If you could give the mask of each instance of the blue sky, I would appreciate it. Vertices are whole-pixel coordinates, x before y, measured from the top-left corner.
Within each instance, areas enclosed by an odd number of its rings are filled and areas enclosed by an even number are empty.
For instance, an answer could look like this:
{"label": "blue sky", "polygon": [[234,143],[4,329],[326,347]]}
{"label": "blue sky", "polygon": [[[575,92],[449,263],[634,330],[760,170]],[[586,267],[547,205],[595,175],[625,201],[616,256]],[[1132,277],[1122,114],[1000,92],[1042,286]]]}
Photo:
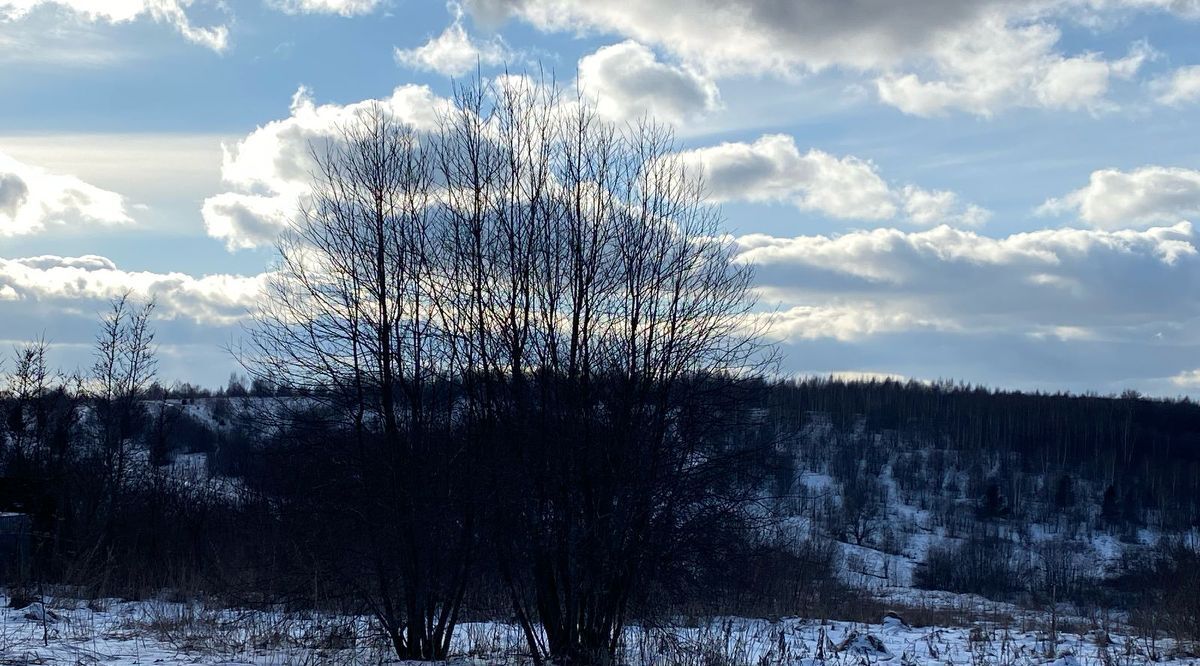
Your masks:
{"label": "blue sky", "polygon": [[217,385],[235,366],[223,347],[235,343],[273,255],[269,242],[305,192],[300,148],[366,100],[383,99],[398,117],[420,125],[450,90],[451,80],[479,66],[485,76],[551,69],[563,86],[583,88],[616,123],[648,112],[676,127],[684,157],[704,174],[746,261],[756,263],[762,301],[778,311],[772,333],[783,345],[786,373],[894,374],[921,379],[949,378],[1004,387],[1200,395],[1200,256],[1192,223],[1200,215],[1200,4],[1193,0],[820,0],[640,1],[480,0],[452,3],[384,0],[0,0],[0,339],[12,344],[45,333],[64,369],[87,366],[95,318],[107,298],[125,289],[159,299],[163,377]]}

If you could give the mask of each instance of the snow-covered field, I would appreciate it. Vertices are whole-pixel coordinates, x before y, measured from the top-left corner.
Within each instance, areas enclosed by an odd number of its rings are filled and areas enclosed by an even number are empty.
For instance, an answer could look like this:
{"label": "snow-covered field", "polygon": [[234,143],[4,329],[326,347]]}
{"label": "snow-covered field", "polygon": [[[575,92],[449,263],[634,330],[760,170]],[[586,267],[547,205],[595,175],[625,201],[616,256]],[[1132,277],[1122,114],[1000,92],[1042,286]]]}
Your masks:
{"label": "snow-covered field", "polygon": [[[664,630],[629,629],[623,650],[623,662],[639,665],[686,666],[857,665],[861,664],[1017,666],[1041,664],[1115,666],[1156,663],[1167,665],[1200,664],[1172,641],[1130,637],[1097,627],[1050,635],[1047,622],[1038,627],[997,612],[992,620],[980,620],[961,627],[911,627],[893,616],[872,624],[796,619],[767,620],[719,618]],[[394,663],[367,619],[207,608],[201,605],[154,601],[124,602],[112,599],[88,603],[61,600],[19,608],[0,610],[0,664],[365,664]],[[452,663],[523,663],[524,645],[515,627],[498,623],[473,623],[459,627]]]}

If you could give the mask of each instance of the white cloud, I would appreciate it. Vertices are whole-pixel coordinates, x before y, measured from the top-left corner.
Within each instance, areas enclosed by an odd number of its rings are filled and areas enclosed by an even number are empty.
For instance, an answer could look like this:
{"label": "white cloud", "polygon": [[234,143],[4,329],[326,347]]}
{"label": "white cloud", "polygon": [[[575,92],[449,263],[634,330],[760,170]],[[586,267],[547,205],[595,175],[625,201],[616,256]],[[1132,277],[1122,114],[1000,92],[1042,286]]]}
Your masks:
{"label": "white cloud", "polygon": [[684,10],[671,0],[614,0],[610,2],[591,2],[584,0],[471,0],[465,4],[481,21],[494,22],[516,16],[544,31],[614,33],[669,50],[684,59],[717,73],[731,74],[763,71],[791,72],[842,64],[863,69],[891,65],[898,58],[919,52],[935,34],[970,23],[1003,1],[963,2],[959,0],[936,0],[916,4],[880,1],[831,3],[825,0],[797,0],[791,3],[768,0],[698,0]]}
{"label": "white cloud", "polygon": [[[40,133],[0,134],[0,149],[18,161],[39,166],[50,172],[73,174],[84,181],[154,206],[193,206],[190,202],[220,186],[221,142],[236,138],[223,134],[188,134],[177,132],[142,132],[115,133]],[[179,220],[179,224],[194,224],[192,220]]]}
{"label": "white cloud", "polygon": [[683,163],[703,175],[712,198],[717,201],[788,202],[802,209],[816,211],[835,218],[881,221],[901,217],[912,223],[922,225],[945,223],[977,225],[985,221],[989,213],[978,206],[961,204],[956,194],[945,191],[929,191],[911,185],[897,189],[890,186],[880,175],[872,162],[851,156],[839,157],[814,149],[802,154],[791,136],[775,134],[762,136],[753,143],[727,143],[680,153]]}
{"label": "white cloud", "polygon": [[775,237],[754,234],[738,238],[739,261],[755,264],[757,287],[765,303],[779,303],[784,307],[775,330],[790,340],[820,337],[853,340],[883,333],[916,330],[1050,334],[1062,338],[1139,336],[1151,328],[1200,318],[1200,261],[1191,224],[1181,223],[1169,227],[1117,231],[1053,229],[993,238],[945,226],[919,232],[879,229],[828,236]]}
{"label": "white cloud", "polygon": [[290,13],[335,14],[343,16],[353,16],[371,13],[382,4],[382,0],[271,0],[271,4],[280,10]]}
{"label": "white cloud", "polygon": [[1181,372],[1175,375],[1170,378],[1171,383],[1178,387],[1188,389],[1200,389],[1200,369],[1194,369]]}
{"label": "white cloud", "polygon": [[38,7],[58,7],[70,11],[87,20],[114,23],[128,22],[146,16],[155,21],[171,25],[187,40],[219,52],[228,47],[229,28],[225,25],[205,26],[194,26],[185,9],[192,4],[191,0],[0,0],[0,21],[14,21],[25,17]]}
{"label": "white cloud", "polygon": [[222,180],[234,189],[205,199],[202,211],[208,234],[223,240],[232,249],[270,245],[298,211],[302,201],[309,191],[310,174],[313,167],[310,151],[313,144],[333,139],[339,127],[348,123],[371,104],[379,103],[396,118],[419,129],[431,129],[436,125],[438,115],[449,103],[424,86],[404,85],[395,89],[390,97],[380,100],[367,100],[345,105],[315,103],[307,89],[300,88],[293,98],[288,118],[271,122],[258,128],[235,144],[223,146]]}
{"label": "white cloud", "polygon": [[506,63],[513,57],[509,50],[498,37],[481,43],[474,41],[463,27],[461,13],[457,11],[455,19],[440,35],[431,38],[423,45],[409,49],[395,48],[394,57],[398,64],[415,69],[434,72],[448,76],[459,76],[475,70],[477,66],[494,66]]}
{"label": "white cloud", "polygon": [[669,122],[678,124],[716,109],[721,104],[717,86],[708,78],[686,67],[675,66],[661,62],[648,47],[631,40],[603,47],[581,59],[578,65],[578,84],[583,93],[596,99],[598,111],[607,117],[618,120],[632,120],[647,115]]}
{"label": "white cloud", "polygon": [[244,276],[221,274],[195,277],[180,273],[161,273],[122,270],[108,258],[93,255],[66,257],[46,256],[0,260],[0,292],[5,300],[39,304],[52,310],[77,311],[85,304],[99,305],[108,299],[128,291],[140,298],[157,298],[160,316],[170,319],[188,319],[204,325],[227,325],[241,319],[261,296],[268,275]]}
{"label": "white cloud", "polygon": [[225,192],[206,199],[201,207],[208,235],[225,240],[230,249],[270,246],[287,226],[292,218],[298,211],[300,205],[298,195],[274,195],[270,196]]}
{"label": "white cloud", "polygon": [[901,190],[901,198],[907,220],[916,225],[927,226],[951,222],[967,226],[982,226],[991,216],[991,212],[975,204],[962,205],[955,193],[943,190],[931,191],[908,185]]}
{"label": "white cloud", "polygon": [[124,199],[119,194],[96,187],[74,176],[51,173],[41,168],[23,163],[0,152],[0,237],[33,234],[54,226],[105,225],[127,224],[133,222],[126,210]]}
{"label": "white cloud", "polygon": [[1095,24],[1103,18],[1133,11],[1165,11],[1191,18],[1200,17],[1196,3],[1186,0],[934,0],[917,3],[876,0],[833,2],[826,0],[697,0],[683,12],[673,0],[612,0],[603,3],[586,0],[468,0],[465,7],[483,22],[494,23],[517,17],[544,31],[616,34],[667,49],[684,59],[722,73],[755,73],[767,70],[787,73],[842,66],[858,69],[889,69],[909,59],[923,57],[938,49],[950,35],[971,31],[986,23],[1018,26],[1049,18],[1066,17]]}
{"label": "white cloud", "polygon": [[1094,53],[1067,54],[1062,50],[1055,21],[1068,20],[1097,24],[1132,11],[1166,11],[1189,17],[1198,15],[1193,3],[1164,0],[933,0],[916,3],[879,0],[834,3],[827,0],[698,0],[683,11],[671,0],[617,0],[596,3],[585,0],[468,0],[467,7],[482,22],[499,22],[515,16],[544,31],[615,34],[666,50],[687,63],[716,76],[770,73],[793,75],[835,67],[878,74],[877,87],[882,100],[911,114],[932,115],[955,109],[986,116],[1017,105],[1095,111],[1108,107],[1107,94],[1113,78],[1131,78],[1151,52],[1144,44],[1134,45],[1128,57],[1110,61]]}
{"label": "white cloud", "polygon": [[1156,92],[1156,98],[1159,103],[1172,106],[1180,106],[1200,101],[1200,65],[1193,65],[1175,69],[1169,76],[1158,79],[1152,83],[1152,87]]}
{"label": "white cloud", "polygon": [[922,317],[885,304],[862,300],[844,304],[800,305],[787,308],[763,317],[768,324],[769,336],[790,342],[828,338],[844,342],[853,341],[876,335],[914,330],[956,330],[953,322]]}
{"label": "white cloud", "polygon": [[1006,24],[1002,18],[992,17],[967,30],[945,34],[932,43],[925,68],[931,75],[927,80],[914,73],[889,73],[875,79],[880,100],[909,114],[933,117],[951,110],[959,110],[986,117],[1011,107],[1037,107],[1053,109],[1099,111],[1112,106],[1107,97],[1111,79],[1130,79],[1153,53],[1144,43],[1136,44],[1125,58],[1109,62],[1093,52],[1067,58],[1056,50],[1061,32],[1049,23],[1038,23],[1014,27]]}
{"label": "white cloud", "polygon": [[1090,177],[1088,185],[1063,197],[1047,200],[1038,210],[1043,214],[1077,213],[1080,219],[1100,228],[1110,229],[1175,221],[1200,214],[1200,172],[1182,168],[1158,166],[1146,166],[1128,172],[1112,169],[1094,171]]}

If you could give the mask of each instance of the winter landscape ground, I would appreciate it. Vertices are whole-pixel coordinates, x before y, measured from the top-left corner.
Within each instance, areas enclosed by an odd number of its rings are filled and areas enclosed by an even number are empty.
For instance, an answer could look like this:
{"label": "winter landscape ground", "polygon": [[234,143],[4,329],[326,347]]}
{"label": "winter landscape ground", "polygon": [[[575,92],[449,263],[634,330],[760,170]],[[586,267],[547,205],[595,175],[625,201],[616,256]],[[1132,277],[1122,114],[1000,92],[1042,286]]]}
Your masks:
{"label": "winter landscape ground", "polygon": [[[911,626],[906,620],[885,616],[875,623],[795,618],[762,619],[707,618],[664,629],[627,628],[620,653],[621,663],[688,666],[855,665],[866,664],[1120,666],[1154,663],[1168,665],[1196,664],[1194,653],[1169,639],[1132,636],[1118,621],[1062,616],[1058,632],[1052,632],[1050,617],[964,595],[928,595],[893,589],[889,597],[909,601],[916,617],[955,619],[954,624]],[[49,598],[43,613],[41,601],[20,609],[6,608],[0,628],[0,664],[383,664],[398,663],[390,645],[372,628],[370,619],[205,607],[195,602],[96,600],[85,602]],[[515,626],[493,623],[472,623],[462,626],[448,661],[453,664],[526,664],[526,643]]]}
{"label": "winter landscape ground", "polygon": [[[765,501],[772,517],[761,524],[777,540],[823,554],[828,571],[804,574],[798,584],[822,591],[791,607],[810,611],[798,616],[779,612],[780,606],[754,617],[679,615],[625,628],[618,653],[621,663],[693,666],[767,666],[790,664],[1070,665],[1197,664],[1197,645],[1146,623],[1146,609],[1106,605],[1084,587],[1105,588],[1143,558],[1152,557],[1159,540],[1170,536],[1194,541],[1197,532],[1167,533],[1149,522],[1134,530],[1103,527],[1098,505],[1075,513],[1083,522],[1067,529],[1061,516],[1051,523],[984,519],[978,513],[979,500],[964,492],[907,493],[892,472],[912,451],[892,440],[882,454],[882,437],[859,418],[843,433],[830,413],[805,414],[803,427],[776,445],[790,461],[784,468],[793,479],[792,493]],[[400,663],[372,616],[279,607],[232,608],[228,597],[206,599],[166,589],[143,589],[140,600],[74,597],[72,588],[50,587],[0,599],[0,664],[365,664]],[[151,464],[148,451],[133,451],[131,475],[158,475],[174,493],[237,503],[248,497],[244,480],[216,472],[210,441],[235,439],[264,408],[278,409],[277,401],[256,396],[158,400],[149,409],[194,422],[164,468]],[[917,587],[930,549],[964,542],[986,522],[991,533],[1013,547],[1006,557],[1031,564],[1025,570],[994,569],[997,575],[1046,576],[1036,559],[1050,544],[1067,550],[1064,566],[1074,588],[1059,601],[1031,593],[1038,587],[1017,582],[1007,601],[975,594]],[[518,626],[500,621],[472,621],[459,625],[447,661],[457,664],[521,664],[529,662],[528,646]],[[877,458],[880,495],[872,495],[858,533],[839,531],[848,494],[868,470],[859,464],[848,478],[830,456],[847,437],[868,447],[853,454],[865,460]],[[955,521],[931,509],[930,500],[951,501],[965,514]]]}

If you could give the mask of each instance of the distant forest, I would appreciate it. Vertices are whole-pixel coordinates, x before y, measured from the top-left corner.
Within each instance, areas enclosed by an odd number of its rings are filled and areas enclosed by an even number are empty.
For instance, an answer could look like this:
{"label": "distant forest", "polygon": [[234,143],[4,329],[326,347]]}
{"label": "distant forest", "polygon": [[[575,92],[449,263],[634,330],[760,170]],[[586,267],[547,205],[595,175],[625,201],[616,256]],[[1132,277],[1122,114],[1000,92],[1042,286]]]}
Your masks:
{"label": "distant forest", "polygon": [[[911,584],[1035,603],[1054,593],[1090,608],[1130,610],[1156,627],[1181,626],[1182,635],[1195,635],[1196,546],[1172,538],[1200,526],[1200,406],[1188,399],[1005,392],[947,382],[810,378],[732,384],[743,407],[718,436],[739,451],[735,480],[722,483],[760,511],[729,511],[674,571],[663,571],[630,612],[642,620],[698,613],[873,617],[881,606],[843,587],[832,543],[844,542],[901,554],[906,530],[888,519],[887,496],[879,480],[885,465],[905,502],[928,509],[933,521],[911,532],[940,528],[962,545],[929,549]],[[235,376],[219,389],[150,383],[119,419],[103,418],[112,405],[62,383],[34,395],[9,389],[0,400],[5,418],[0,509],[32,515],[32,559],[23,571],[7,568],[8,580],[22,590],[36,583],[64,585],[84,596],[213,595],[229,603],[361,611],[360,601],[329,569],[362,552],[343,553],[337,542],[357,539],[337,517],[349,508],[328,460],[335,434],[308,392]],[[1020,561],[1009,541],[996,536],[1038,522],[1069,538],[1105,533],[1136,545],[1138,530],[1147,529],[1165,538],[1156,548],[1133,549],[1120,570],[1105,578],[1063,559],[1054,572]],[[487,542],[479,545],[472,589],[463,601],[463,617],[508,617],[513,608]],[[121,428],[131,454],[125,468],[103,453],[106,427]],[[836,502],[800,482],[805,469],[823,469],[838,485]],[[792,516],[811,516],[812,528],[800,535],[785,528]],[[1184,618],[1166,621],[1173,587]],[[1033,556],[1067,558],[1071,549]]]}
{"label": "distant forest", "polygon": [[[958,451],[968,467],[977,467],[978,480],[998,485],[1004,499],[1004,511],[1027,519],[1034,505],[1093,504],[1110,523],[1124,519],[1140,525],[1151,519],[1155,525],[1172,531],[1200,525],[1200,406],[1186,397],[1178,399],[1148,398],[1130,390],[1119,396],[1081,395],[1006,391],[946,382],[932,383],[885,381],[857,382],[813,379],[771,385],[767,400],[782,429],[799,428],[806,413],[826,414],[838,428],[848,431],[858,423],[884,437],[911,439],[931,448]],[[1086,481],[1100,489],[1100,494],[1080,495],[1073,482]],[[1040,485],[1030,485],[1029,479],[1037,477]]]}
{"label": "distant forest", "polygon": [[[1153,524],[1169,531],[1200,526],[1200,404],[1187,397],[1172,398],[1148,397],[1132,391],[1111,395],[1011,391],[946,380],[934,382],[890,379],[849,380],[836,378],[812,377],[792,380],[764,381],[750,391],[759,411],[755,426],[786,447],[799,445],[789,439],[815,418],[830,423],[838,432],[869,431],[882,437],[923,442],[931,450],[953,450],[989,469],[982,478],[1004,492],[1005,510],[1014,518],[1025,516],[1031,505],[1091,503],[1111,523]],[[303,398],[306,392],[235,374],[226,385],[215,389],[179,382],[168,388],[156,383],[147,390],[146,400],[188,401],[239,398]],[[1053,481],[1045,487],[1027,488],[1019,479],[1026,476],[1046,477]],[[1102,488],[1095,496],[1079,496],[1074,484],[1079,480]],[[207,434],[215,443],[216,433]]]}

